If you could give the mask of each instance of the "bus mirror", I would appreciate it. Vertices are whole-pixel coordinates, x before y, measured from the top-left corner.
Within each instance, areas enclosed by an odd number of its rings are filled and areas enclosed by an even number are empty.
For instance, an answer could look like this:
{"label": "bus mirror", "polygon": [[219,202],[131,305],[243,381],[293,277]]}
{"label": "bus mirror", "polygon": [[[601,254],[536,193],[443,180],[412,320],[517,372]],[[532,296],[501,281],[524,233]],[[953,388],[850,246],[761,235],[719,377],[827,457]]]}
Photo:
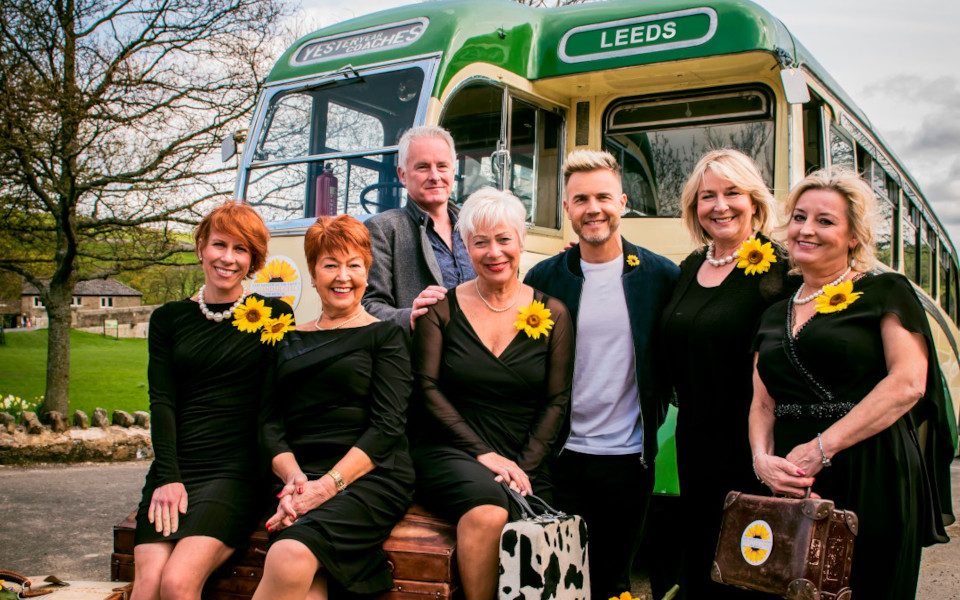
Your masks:
{"label": "bus mirror", "polygon": [[781,78],[786,99],[789,104],[804,104],[810,101],[810,97],[809,90],[801,70],[794,68],[781,69]]}
{"label": "bus mirror", "polygon": [[225,137],[221,145],[221,156],[222,162],[227,162],[237,154],[239,150],[239,146],[245,141],[247,132],[244,128],[243,130],[236,131]]}
{"label": "bus mirror", "polygon": [[221,156],[222,162],[226,163],[228,161],[237,154],[237,146],[232,134],[224,138],[221,145]]}

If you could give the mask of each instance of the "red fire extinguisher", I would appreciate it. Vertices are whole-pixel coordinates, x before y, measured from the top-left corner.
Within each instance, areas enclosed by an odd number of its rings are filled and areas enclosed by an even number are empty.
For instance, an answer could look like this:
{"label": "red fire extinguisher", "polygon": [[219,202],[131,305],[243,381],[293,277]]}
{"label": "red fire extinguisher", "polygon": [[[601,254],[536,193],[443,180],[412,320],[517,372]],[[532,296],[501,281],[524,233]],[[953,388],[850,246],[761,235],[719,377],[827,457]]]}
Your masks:
{"label": "red fire extinguisher", "polygon": [[316,216],[333,216],[337,214],[338,187],[338,180],[332,171],[332,164],[326,163],[321,174],[316,178],[315,213]]}

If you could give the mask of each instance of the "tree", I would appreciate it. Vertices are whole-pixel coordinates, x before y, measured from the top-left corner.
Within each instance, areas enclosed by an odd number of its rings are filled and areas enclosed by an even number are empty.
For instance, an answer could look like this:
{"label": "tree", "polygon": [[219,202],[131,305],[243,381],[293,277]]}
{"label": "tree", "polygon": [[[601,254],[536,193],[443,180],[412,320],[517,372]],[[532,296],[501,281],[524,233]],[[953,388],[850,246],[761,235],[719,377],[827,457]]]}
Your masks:
{"label": "tree", "polygon": [[165,262],[176,263],[176,253],[183,250],[182,231],[211,202],[230,194],[232,173],[214,158],[220,141],[251,109],[274,53],[267,41],[283,12],[282,0],[4,0],[0,5],[0,184],[0,270],[16,273],[37,287],[50,319],[45,409],[65,412],[68,408],[70,304],[75,282]]}

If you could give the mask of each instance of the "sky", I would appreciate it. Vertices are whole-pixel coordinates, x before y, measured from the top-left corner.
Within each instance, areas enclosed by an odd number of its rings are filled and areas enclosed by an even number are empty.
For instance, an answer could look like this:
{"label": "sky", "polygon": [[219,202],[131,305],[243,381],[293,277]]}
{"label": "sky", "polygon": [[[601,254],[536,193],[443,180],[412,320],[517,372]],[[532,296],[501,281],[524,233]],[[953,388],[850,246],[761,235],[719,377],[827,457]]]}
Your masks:
{"label": "sky", "polygon": [[[960,2],[944,2],[940,0],[842,0],[754,0],[781,20],[810,51],[865,113],[890,148],[910,172],[953,239],[955,246],[960,247],[960,61]],[[296,18],[313,29],[372,12],[415,2],[408,0],[302,0],[303,8]]]}

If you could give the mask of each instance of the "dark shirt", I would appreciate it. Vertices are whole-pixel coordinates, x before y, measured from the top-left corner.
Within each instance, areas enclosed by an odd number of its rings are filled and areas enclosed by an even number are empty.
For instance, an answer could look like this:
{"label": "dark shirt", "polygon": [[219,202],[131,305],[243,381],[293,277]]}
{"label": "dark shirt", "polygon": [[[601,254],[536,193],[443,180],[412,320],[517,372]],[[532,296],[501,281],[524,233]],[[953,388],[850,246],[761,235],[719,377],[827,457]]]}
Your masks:
{"label": "dark shirt", "polygon": [[[460,234],[454,230],[452,234],[453,248],[448,247],[446,242],[436,231],[431,217],[418,206],[410,201],[415,209],[415,213],[419,216],[421,223],[426,222],[427,236],[429,240],[443,277],[443,286],[449,290],[464,282],[476,277],[469,255]],[[456,225],[457,217],[454,212],[448,210],[452,227]]]}

